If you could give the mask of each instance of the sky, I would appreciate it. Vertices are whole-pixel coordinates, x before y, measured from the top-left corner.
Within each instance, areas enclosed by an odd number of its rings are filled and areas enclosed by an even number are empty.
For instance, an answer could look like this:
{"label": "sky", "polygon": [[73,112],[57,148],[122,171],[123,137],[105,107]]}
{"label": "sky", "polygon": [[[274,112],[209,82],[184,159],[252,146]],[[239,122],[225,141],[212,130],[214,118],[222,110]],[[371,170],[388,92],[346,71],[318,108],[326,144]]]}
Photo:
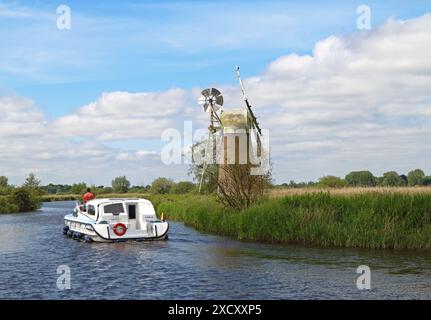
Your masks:
{"label": "sky", "polygon": [[[117,175],[126,175],[133,184],[147,184],[160,175],[179,180],[189,180],[187,165],[166,165],[160,161],[160,152],[167,143],[160,138],[165,129],[174,128],[181,131],[185,121],[193,121],[194,129],[205,127],[205,116],[197,103],[200,91],[209,86],[219,88],[225,97],[225,109],[243,107],[234,68],[240,64],[248,96],[263,128],[268,129],[275,183],[315,180],[325,175],[343,176],[353,170],[370,170],[376,175],[392,170],[404,173],[419,167],[431,176],[431,128],[431,1],[244,1],[64,1],[0,1],[0,174],[9,177],[11,183],[20,184],[29,172],[34,172],[44,183],[70,183],[84,181],[90,184],[107,185]],[[71,13],[71,29],[57,28],[57,7],[67,4]],[[361,14],[356,9],[363,4],[370,8],[371,29],[358,29],[357,21]]]}

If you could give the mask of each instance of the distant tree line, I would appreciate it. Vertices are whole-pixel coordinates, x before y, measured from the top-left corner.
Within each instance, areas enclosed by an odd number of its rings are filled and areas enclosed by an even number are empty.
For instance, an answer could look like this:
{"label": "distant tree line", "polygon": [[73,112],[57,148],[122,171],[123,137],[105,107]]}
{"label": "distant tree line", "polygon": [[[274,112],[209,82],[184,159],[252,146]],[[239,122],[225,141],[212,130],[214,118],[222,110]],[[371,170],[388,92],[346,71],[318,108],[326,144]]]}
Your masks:
{"label": "distant tree line", "polygon": [[20,188],[24,188],[31,191],[35,195],[40,196],[46,194],[53,195],[84,194],[89,187],[96,195],[110,194],[133,193],[171,194],[181,194],[193,192],[197,191],[196,184],[190,181],[182,181],[176,182],[172,179],[161,177],[157,178],[150,184],[140,186],[138,185],[131,186],[130,182],[126,176],[119,176],[112,180],[111,186],[95,185],[91,185],[84,182],[70,184],[55,184],[51,183],[47,185],[42,186],[40,182],[32,172],[21,187],[8,184],[8,178],[4,176],[0,176],[0,196],[5,195],[9,195],[14,190]]}
{"label": "distant tree line", "polygon": [[95,185],[89,185],[85,182],[75,183],[71,185],[59,184],[49,184],[45,186],[41,186],[41,190],[47,194],[81,194],[85,193],[87,188],[89,188],[97,195],[110,194],[114,193],[118,194],[127,193],[142,193],[163,194],[167,194],[171,193],[176,194],[180,194],[192,192],[196,190],[196,186],[193,182],[187,181],[182,181],[176,182],[173,180],[168,178],[160,177],[154,180],[151,184],[140,186],[136,185],[132,186],[126,176],[119,176],[112,180],[111,186]]}
{"label": "distant tree line", "polygon": [[292,181],[278,185],[284,187],[296,188],[311,187],[309,186],[322,187],[338,188],[347,187],[373,187],[377,186],[388,187],[419,186],[431,186],[431,176],[425,174],[423,170],[419,169],[409,171],[407,175],[398,173],[394,171],[385,172],[382,176],[378,177],[374,176],[370,171],[353,171],[349,173],[343,178],[331,175],[323,176],[316,182],[311,181],[309,182],[298,182]]}

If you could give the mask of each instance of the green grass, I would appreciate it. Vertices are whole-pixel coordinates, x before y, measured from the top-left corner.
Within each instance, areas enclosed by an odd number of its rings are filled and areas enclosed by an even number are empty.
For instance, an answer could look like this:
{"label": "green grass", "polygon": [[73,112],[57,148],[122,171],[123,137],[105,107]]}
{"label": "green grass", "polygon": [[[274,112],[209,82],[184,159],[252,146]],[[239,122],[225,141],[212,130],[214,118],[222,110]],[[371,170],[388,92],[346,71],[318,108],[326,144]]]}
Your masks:
{"label": "green grass", "polygon": [[323,192],[288,196],[280,198],[267,199],[241,212],[232,212],[221,207],[213,197],[195,195],[155,197],[153,201],[159,213],[163,212],[167,219],[182,221],[200,231],[228,236],[238,239],[259,241],[308,244],[327,247],[331,246],[346,247],[407,249],[431,249],[431,194],[411,193],[366,193],[338,195]]}

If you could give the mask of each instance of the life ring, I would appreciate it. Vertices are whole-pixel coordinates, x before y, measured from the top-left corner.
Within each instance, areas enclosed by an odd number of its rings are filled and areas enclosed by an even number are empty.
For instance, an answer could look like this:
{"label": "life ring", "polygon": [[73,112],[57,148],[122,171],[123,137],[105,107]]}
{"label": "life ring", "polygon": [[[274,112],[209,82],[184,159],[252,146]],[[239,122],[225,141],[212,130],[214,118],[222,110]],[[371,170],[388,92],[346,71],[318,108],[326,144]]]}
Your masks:
{"label": "life ring", "polygon": [[127,229],[126,225],[125,225],[122,223],[116,223],[118,224],[114,225],[113,229],[114,233],[118,236],[122,236],[126,233]]}

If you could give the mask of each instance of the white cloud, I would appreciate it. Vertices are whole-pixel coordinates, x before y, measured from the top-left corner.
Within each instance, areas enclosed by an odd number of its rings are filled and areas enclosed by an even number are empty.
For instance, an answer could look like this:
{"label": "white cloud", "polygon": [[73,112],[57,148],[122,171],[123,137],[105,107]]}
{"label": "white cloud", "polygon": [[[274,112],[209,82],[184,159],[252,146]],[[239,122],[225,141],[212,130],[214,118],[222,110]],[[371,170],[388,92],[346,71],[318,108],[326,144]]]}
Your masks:
{"label": "white cloud", "polygon": [[123,161],[139,161],[149,159],[149,158],[160,157],[160,153],[156,151],[140,150],[133,152],[123,152],[119,153],[116,157],[116,160]]}
{"label": "white cloud", "polygon": [[[397,170],[404,173],[416,167],[421,167],[431,175],[431,138],[431,34],[431,15],[405,21],[391,20],[371,31],[354,33],[343,37],[333,36],[316,43],[312,55],[292,54],[275,59],[260,75],[244,80],[248,95],[263,128],[269,128],[276,177],[277,181],[314,179],[327,174],[343,175],[351,170],[370,169],[377,175],[387,170]],[[163,167],[156,161],[157,153],[143,143],[136,150],[108,147],[105,142],[113,140],[122,141],[130,139],[159,139],[162,131],[169,127],[181,128],[182,120],[193,120],[200,124],[205,123],[205,115],[199,109],[196,102],[200,90],[174,88],[166,91],[141,93],[115,92],[104,93],[96,100],[59,119],[47,121],[30,100],[17,97],[0,97],[0,135],[1,166],[7,173],[36,166],[49,177],[59,177],[64,172],[75,172],[84,179],[86,174],[105,181],[122,172],[185,176],[186,170],[182,167]],[[222,86],[226,108],[242,106],[238,86]],[[92,143],[86,144],[74,142],[78,136]]]}
{"label": "white cloud", "polygon": [[[180,90],[174,89],[161,93],[120,93],[116,92],[104,94],[96,101],[80,108],[77,113],[52,121],[47,120],[30,99],[14,96],[0,97],[0,175],[7,175],[13,183],[21,183],[26,175],[33,170],[42,179],[43,183],[55,182],[60,183],[69,183],[81,181],[97,184],[109,184],[113,177],[126,174],[130,177],[133,183],[149,183],[162,172],[178,178],[178,167],[168,167],[161,163],[159,153],[155,151],[140,150],[126,151],[121,148],[110,147],[101,140],[108,138],[107,133],[112,132],[110,139],[127,139],[131,137],[160,137],[161,130],[168,124],[175,125],[175,114],[184,113],[183,109],[175,109],[171,98],[180,100],[184,92]],[[134,162],[124,167],[125,161]],[[86,124],[91,128],[85,129]],[[119,122],[122,126],[118,127]]]}
{"label": "white cloud", "polygon": [[[428,161],[431,157],[430,141],[431,107],[431,14],[421,17],[405,21],[390,20],[383,25],[369,32],[352,34],[344,37],[332,36],[316,44],[312,55],[299,56],[294,54],[281,57],[269,65],[261,75],[245,82],[249,95],[263,126],[270,129],[274,155],[282,159],[275,160],[275,168],[287,175],[290,167],[294,173],[290,177],[297,179],[314,179],[330,172],[331,168],[342,176],[351,169],[370,169],[377,173],[394,168],[405,172],[413,167],[421,166],[429,172],[431,167]],[[324,159],[330,157],[332,165],[325,167]],[[291,159],[302,159],[305,163],[297,163]]]}
{"label": "white cloud", "polygon": [[39,134],[44,130],[45,123],[43,120],[43,114],[35,108],[32,101],[23,97],[13,96],[8,96],[6,97],[0,97],[0,136],[7,138],[14,136],[33,136]]}
{"label": "white cloud", "polygon": [[80,108],[75,113],[62,117],[53,123],[53,129],[60,134],[66,136],[91,136],[101,140],[113,140],[135,138],[159,138],[162,131],[166,128],[174,126],[178,117],[185,113],[188,101],[188,93],[181,89],[174,88],[166,91],[157,93],[153,92],[143,93],[115,92],[105,93],[97,100]]}

